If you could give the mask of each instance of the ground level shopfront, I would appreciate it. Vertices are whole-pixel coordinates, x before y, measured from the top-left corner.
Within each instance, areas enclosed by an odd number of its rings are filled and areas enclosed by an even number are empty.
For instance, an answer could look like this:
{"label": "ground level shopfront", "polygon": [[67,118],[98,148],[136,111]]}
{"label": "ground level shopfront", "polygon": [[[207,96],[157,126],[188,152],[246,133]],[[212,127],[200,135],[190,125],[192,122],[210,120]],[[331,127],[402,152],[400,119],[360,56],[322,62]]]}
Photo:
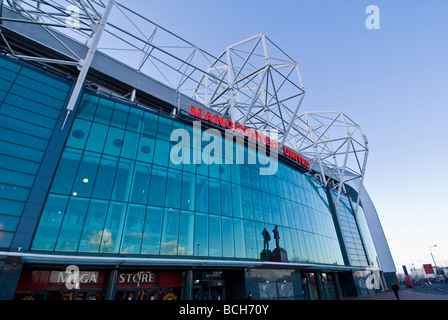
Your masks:
{"label": "ground level shopfront", "polygon": [[344,297],[363,295],[356,280],[356,272],[348,271],[319,270],[311,268],[295,269],[267,268],[262,266],[251,268],[213,268],[189,267],[181,268],[165,267],[133,266],[119,267],[85,265],[78,267],[74,265],[52,265],[24,264],[22,270],[21,275],[15,291],[14,300],[245,300],[250,291],[254,300],[325,300],[340,299]]}

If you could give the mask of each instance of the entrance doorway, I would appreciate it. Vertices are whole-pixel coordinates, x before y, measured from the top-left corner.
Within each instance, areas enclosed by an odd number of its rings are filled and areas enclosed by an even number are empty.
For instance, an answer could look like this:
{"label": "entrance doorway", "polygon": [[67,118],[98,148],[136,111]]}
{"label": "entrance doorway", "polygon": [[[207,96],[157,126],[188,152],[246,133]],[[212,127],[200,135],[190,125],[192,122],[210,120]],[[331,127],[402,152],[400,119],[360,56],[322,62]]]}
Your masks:
{"label": "entrance doorway", "polygon": [[130,289],[128,290],[117,290],[115,300],[158,300],[158,290],[156,289],[140,289],[136,290],[134,289]]}

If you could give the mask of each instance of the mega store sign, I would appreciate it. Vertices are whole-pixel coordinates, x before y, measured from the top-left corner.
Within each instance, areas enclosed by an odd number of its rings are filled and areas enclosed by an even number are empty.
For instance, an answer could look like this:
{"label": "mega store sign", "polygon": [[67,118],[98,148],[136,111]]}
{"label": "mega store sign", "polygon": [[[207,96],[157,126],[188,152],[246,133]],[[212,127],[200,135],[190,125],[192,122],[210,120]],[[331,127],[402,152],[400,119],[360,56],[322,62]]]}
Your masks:
{"label": "mega store sign", "polygon": [[[201,120],[207,121],[214,124],[219,126],[227,130],[232,130],[248,137],[274,150],[279,151],[279,147],[278,142],[274,140],[269,138],[255,130],[248,128],[237,123],[229,119],[222,117],[218,115],[213,116],[210,111],[204,112],[202,108],[197,108],[191,104],[190,109],[190,115]],[[283,154],[295,161],[306,168],[310,168],[309,162],[301,156],[296,153],[283,145]]]}

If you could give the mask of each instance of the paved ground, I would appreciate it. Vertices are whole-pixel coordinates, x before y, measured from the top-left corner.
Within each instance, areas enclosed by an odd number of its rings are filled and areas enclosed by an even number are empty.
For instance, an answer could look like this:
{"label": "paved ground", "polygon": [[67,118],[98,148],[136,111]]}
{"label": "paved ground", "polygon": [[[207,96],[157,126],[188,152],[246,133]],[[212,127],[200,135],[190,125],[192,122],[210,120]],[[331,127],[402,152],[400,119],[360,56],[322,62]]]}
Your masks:
{"label": "paved ground", "polygon": [[[399,290],[399,294],[400,300],[448,300],[448,285],[444,284],[439,286],[438,285],[434,285],[430,287],[425,287],[419,286],[412,289],[403,288]],[[347,300],[396,300],[394,293],[391,290],[386,292],[375,295],[368,296],[364,297],[348,298]]]}

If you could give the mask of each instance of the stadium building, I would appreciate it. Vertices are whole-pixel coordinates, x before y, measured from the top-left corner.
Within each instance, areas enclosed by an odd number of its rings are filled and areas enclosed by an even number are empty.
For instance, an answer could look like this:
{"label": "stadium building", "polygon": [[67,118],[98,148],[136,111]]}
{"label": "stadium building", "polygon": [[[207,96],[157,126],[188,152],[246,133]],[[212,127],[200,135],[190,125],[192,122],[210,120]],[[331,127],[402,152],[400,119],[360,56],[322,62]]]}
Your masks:
{"label": "stadium building", "polygon": [[367,141],[359,126],[341,112],[298,112],[305,92],[298,65],[266,36],[261,34],[228,47],[218,57],[210,54],[117,2],[85,1],[8,1],[2,1],[0,30],[0,299],[73,300],[77,299],[134,300],[244,300],[250,291],[255,299],[331,299],[372,294],[387,289],[396,278],[394,264],[375,207],[362,185],[369,150]]}

